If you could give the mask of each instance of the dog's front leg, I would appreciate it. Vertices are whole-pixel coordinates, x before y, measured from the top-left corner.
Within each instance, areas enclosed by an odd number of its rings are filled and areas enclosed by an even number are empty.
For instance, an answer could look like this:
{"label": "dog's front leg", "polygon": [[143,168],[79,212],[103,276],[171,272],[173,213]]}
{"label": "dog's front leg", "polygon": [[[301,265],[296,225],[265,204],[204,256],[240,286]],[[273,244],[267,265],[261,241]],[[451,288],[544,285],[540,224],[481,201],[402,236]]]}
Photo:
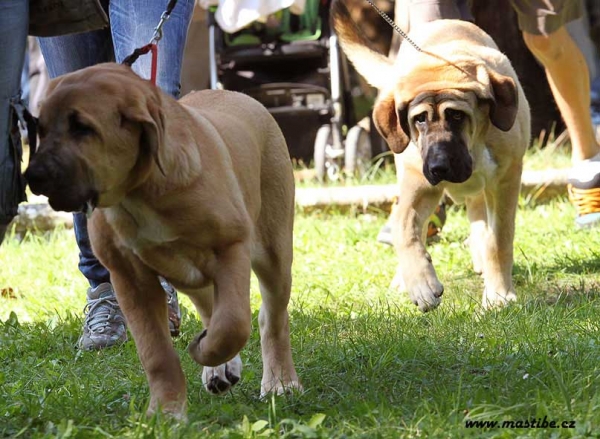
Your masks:
{"label": "dog's front leg", "polygon": [[498,305],[503,305],[516,300],[516,296],[512,281],[513,257],[513,246],[515,226],[515,219],[520,187],[520,177],[521,173],[519,167],[515,165],[507,179],[486,192],[486,198],[488,222],[484,248],[483,271],[485,285],[482,304],[485,309]]}
{"label": "dog's front leg", "polygon": [[[230,390],[241,378],[242,367],[243,365],[239,354],[227,362],[216,367],[204,366],[202,372],[202,382],[206,390],[211,393],[217,395],[223,394]],[[195,290],[186,290],[185,292],[189,297],[195,306],[201,318],[204,328],[210,331],[214,299],[214,286],[212,284],[203,288]]]}
{"label": "dog's front leg", "polygon": [[249,245],[246,241],[232,245],[218,252],[214,280],[214,301],[209,326],[189,344],[188,351],[193,359],[201,365],[215,367],[227,362],[236,356],[245,345],[249,337],[251,329],[251,315],[249,295],[251,267]]}
{"label": "dog's front leg", "polygon": [[115,233],[111,231],[102,214],[95,212],[90,225],[90,234],[94,252],[105,267],[109,269],[112,283],[116,293],[117,299],[126,319],[128,327],[133,336],[137,350],[149,383],[151,398],[148,410],[149,415],[159,410],[180,419],[185,419],[186,407],[186,386],[185,379],[178,356],[173,346],[168,326],[167,298],[156,274],[145,266],[131,250],[117,246],[114,242]]}
{"label": "dog's front leg", "polygon": [[165,294],[156,275],[149,270],[142,273],[138,269],[128,270],[117,270],[111,268],[111,280],[114,286],[119,303],[135,342],[139,357],[146,373],[150,389],[151,399],[148,410],[148,415],[160,410],[180,419],[185,419],[186,405],[186,390],[185,379],[178,356],[173,346],[167,323],[167,303]]}
{"label": "dog's front leg", "polygon": [[422,189],[425,184],[415,186],[415,178],[424,179],[416,175],[411,176],[410,172],[405,170],[401,185],[399,200],[392,211],[392,229],[394,244],[399,260],[398,272],[396,276],[401,278],[414,304],[418,306],[421,311],[426,312],[435,308],[440,304],[443,288],[436,275],[431,258],[425,248],[425,233],[424,225],[435,208],[441,197],[443,191],[430,188]]}

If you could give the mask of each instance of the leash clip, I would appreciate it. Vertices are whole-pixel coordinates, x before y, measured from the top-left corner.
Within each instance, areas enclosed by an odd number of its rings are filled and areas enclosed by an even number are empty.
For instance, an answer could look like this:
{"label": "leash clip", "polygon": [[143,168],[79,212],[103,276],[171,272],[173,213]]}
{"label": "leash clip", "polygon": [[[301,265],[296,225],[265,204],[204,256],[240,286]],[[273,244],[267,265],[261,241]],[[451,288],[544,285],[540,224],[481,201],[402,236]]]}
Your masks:
{"label": "leash clip", "polygon": [[168,11],[164,11],[161,16],[158,25],[155,27],[153,35],[149,43],[150,44],[155,44],[162,39],[163,34],[162,29],[162,28],[165,23],[170,17],[170,12]]}
{"label": "leash clip", "polygon": [[170,0],[166,9],[161,15],[159,23],[154,29],[153,35],[149,43],[142,47],[136,49],[122,61],[122,63],[131,67],[135,61],[140,57],[138,56],[152,52],[151,77],[151,82],[156,86],[157,59],[158,55],[157,48],[157,43],[163,37],[162,27],[169,18],[178,0]]}

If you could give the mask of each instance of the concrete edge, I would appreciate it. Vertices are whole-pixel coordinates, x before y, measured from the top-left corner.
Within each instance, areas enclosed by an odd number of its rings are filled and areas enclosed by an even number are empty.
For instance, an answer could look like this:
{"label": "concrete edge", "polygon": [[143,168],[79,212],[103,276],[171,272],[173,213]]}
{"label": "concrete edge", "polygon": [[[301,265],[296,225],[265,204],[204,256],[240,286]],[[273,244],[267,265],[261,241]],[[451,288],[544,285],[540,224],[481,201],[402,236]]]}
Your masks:
{"label": "concrete edge", "polygon": [[[370,208],[387,210],[399,192],[396,183],[387,185],[370,185],[339,187],[297,188],[296,193],[296,205],[298,210],[307,212],[334,207],[339,210],[358,209],[365,211]],[[64,212],[56,212],[49,206],[45,197],[39,196],[32,196],[29,201],[20,205],[18,214],[11,224],[17,235],[22,236],[28,231],[44,232],[60,226],[67,228],[73,228],[72,214]],[[556,169],[541,171],[524,171],[522,178],[522,195],[537,201],[543,201],[567,194],[566,186],[568,169]]]}

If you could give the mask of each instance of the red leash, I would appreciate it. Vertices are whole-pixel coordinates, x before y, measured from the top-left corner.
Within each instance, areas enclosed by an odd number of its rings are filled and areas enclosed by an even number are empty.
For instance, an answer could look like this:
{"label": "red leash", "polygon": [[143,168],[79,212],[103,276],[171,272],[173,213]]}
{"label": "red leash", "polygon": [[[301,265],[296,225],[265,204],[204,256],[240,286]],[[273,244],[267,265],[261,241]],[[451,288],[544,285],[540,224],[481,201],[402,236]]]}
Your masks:
{"label": "red leash", "polygon": [[152,54],[151,67],[151,79],[152,84],[156,85],[157,67],[157,63],[158,53],[157,49],[158,47],[156,43],[150,43],[150,50]]}
{"label": "red leash", "polygon": [[157,45],[154,41],[148,44],[139,48],[135,49],[133,53],[126,57],[121,63],[131,67],[136,60],[141,56],[151,52],[152,56],[151,67],[151,76],[150,81],[156,86],[157,60],[158,56]]}
{"label": "red leash", "polygon": [[151,69],[151,76],[150,80],[152,84],[156,85],[158,50],[157,42],[162,38],[162,27],[168,19],[178,0],[170,0],[166,9],[161,16],[160,20],[154,31],[152,38],[148,44],[134,50],[134,52],[125,58],[121,63],[131,67],[136,60],[141,56],[150,52],[152,53]]}

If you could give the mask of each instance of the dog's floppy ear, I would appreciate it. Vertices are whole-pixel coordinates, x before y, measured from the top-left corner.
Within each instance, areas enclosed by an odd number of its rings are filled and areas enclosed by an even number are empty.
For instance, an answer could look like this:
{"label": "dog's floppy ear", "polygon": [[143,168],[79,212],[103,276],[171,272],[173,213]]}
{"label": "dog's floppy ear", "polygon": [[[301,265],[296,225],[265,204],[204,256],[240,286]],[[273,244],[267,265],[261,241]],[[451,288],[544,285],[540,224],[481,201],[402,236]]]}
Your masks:
{"label": "dog's floppy ear", "polygon": [[373,118],[375,125],[379,132],[388,144],[391,150],[395,153],[400,153],[404,151],[410,142],[410,131],[407,118],[408,108],[407,104],[400,105],[397,110],[395,99],[393,93],[389,93],[379,99],[374,106],[373,114]]}
{"label": "dog's floppy ear", "polygon": [[509,131],[512,127],[516,118],[518,110],[518,93],[515,81],[510,77],[499,74],[492,70],[488,70],[490,85],[493,93],[492,102],[490,108],[490,120],[494,126],[503,131]]}
{"label": "dog's floppy ear", "polygon": [[147,102],[148,113],[151,115],[151,120],[143,122],[143,133],[141,139],[142,147],[146,146],[159,169],[164,176],[165,172],[161,164],[159,157],[159,149],[164,143],[164,139],[165,119],[159,105],[151,100]]}
{"label": "dog's floppy ear", "polygon": [[125,119],[140,124],[142,128],[142,132],[140,140],[140,151],[144,152],[153,159],[163,175],[166,175],[159,158],[159,150],[164,141],[164,133],[165,121],[163,112],[161,111],[159,103],[155,100],[153,96],[147,96],[144,102],[138,102],[132,106],[125,106],[121,111]]}

